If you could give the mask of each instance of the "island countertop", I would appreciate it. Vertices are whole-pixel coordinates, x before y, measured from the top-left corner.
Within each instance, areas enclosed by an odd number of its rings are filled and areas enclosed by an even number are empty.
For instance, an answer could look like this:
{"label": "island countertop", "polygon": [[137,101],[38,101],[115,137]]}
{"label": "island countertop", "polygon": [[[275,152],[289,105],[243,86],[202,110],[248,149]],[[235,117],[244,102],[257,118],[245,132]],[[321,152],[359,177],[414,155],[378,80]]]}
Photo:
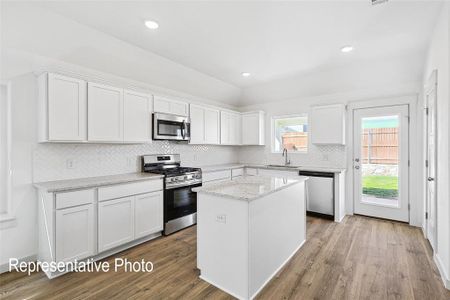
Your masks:
{"label": "island countertop", "polygon": [[230,181],[213,183],[209,184],[205,186],[199,187],[193,189],[194,192],[203,193],[241,200],[249,201],[257,199],[293,185],[304,181],[309,178],[305,176],[299,176],[294,178],[290,177],[268,176],[245,176],[243,177],[239,177]]}

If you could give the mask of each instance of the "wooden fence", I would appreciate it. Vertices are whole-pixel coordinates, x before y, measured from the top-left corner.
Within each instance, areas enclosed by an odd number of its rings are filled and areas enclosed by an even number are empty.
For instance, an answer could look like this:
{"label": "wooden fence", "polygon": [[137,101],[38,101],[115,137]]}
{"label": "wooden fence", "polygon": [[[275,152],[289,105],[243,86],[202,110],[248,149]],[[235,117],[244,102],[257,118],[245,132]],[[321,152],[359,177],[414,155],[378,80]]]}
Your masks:
{"label": "wooden fence", "polygon": [[398,142],[398,128],[372,128],[370,129],[364,129],[362,136],[362,151],[361,158],[363,164],[398,164],[398,150],[399,146]]}
{"label": "wooden fence", "polygon": [[287,133],[284,133],[282,137],[282,142],[283,148],[285,148],[288,150],[302,151],[307,149],[308,141],[308,137],[306,132],[291,132]]}
{"label": "wooden fence", "polygon": [[[362,136],[362,151],[361,158],[363,164],[391,164],[393,165],[398,164],[398,128],[376,128],[372,129],[364,129]],[[308,135],[304,132],[292,132],[288,133],[283,133],[282,140],[283,147],[289,150],[303,150],[307,149],[308,141]]]}

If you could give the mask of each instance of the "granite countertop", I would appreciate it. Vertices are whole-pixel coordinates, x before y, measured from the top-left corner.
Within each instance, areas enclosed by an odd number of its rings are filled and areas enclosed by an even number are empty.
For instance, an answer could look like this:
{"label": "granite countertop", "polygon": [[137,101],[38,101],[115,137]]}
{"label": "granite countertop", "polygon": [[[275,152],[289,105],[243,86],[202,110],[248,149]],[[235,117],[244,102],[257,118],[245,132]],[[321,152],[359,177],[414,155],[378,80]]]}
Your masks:
{"label": "granite countertop", "polygon": [[250,201],[254,200],[296,184],[304,181],[309,178],[304,176],[299,176],[295,178],[280,177],[274,176],[245,176],[224,182],[212,183],[205,186],[199,187],[193,189],[194,192],[204,193],[219,196],[241,200]]}
{"label": "granite countertop", "polygon": [[229,164],[225,164],[205,166],[201,167],[203,173],[220,171],[247,167],[252,168],[265,169],[295,171],[312,171],[325,172],[340,173],[346,170],[345,168],[333,168],[325,167],[303,166],[296,166],[292,165],[288,167],[282,166],[273,166],[261,164],[241,163],[233,163]]}
{"label": "granite countertop", "polygon": [[138,173],[131,173],[115,175],[83,178],[77,179],[63,180],[43,182],[34,183],[34,186],[39,189],[44,190],[47,192],[62,192],[79,189],[91,188],[110,185],[140,181],[160,179],[165,176],[159,174],[145,173],[140,172]]}
{"label": "granite countertop", "polygon": [[243,164],[235,163],[232,163],[228,164],[224,164],[214,165],[204,166],[200,167],[204,173],[220,171],[234,169],[243,168],[247,165]]}

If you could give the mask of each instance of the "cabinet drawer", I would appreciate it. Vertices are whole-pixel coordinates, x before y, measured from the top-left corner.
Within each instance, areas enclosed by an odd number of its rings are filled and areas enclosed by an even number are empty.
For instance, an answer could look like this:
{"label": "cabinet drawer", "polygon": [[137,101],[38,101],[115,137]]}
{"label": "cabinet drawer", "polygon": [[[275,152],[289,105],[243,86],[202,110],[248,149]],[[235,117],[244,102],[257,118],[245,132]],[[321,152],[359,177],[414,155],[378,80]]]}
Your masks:
{"label": "cabinet drawer", "polygon": [[213,172],[203,173],[203,182],[226,179],[231,179],[231,174],[230,170],[225,170],[227,171],[219,171]]}
{"label": "cabinet drawer", "polygon": [[154,180],[138,182],[126,184],[116,185],[108,187],[100,188],[98,190],[98,200],[101,201],[129,196],[132,195],[141,194],[156,191],[163,190],[163,181],[160,179]]}
{"label": "cabinet drawer", "polygon": [[72,192],[58,193],[56,195],[56,209],[61,209],[69,207],[79,206],[80,205],[93,203],[95,198],[95,190],[93,189],[90,189],[86,190],[81,190]]}
{"label": "cabinet drawer", "polygon": [[240,169],[232,169],[232,175],[233,179],[235,177],[243,176],[243,168],[238,168]]}

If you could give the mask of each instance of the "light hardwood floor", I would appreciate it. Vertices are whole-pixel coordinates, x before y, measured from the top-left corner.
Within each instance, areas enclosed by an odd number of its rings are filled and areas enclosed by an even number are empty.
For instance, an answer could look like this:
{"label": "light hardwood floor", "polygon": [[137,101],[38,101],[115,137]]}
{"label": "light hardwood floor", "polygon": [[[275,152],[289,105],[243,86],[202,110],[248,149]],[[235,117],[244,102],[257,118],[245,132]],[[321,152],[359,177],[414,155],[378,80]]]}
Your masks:
{"label": "light hardwood floor", "polygon": [[[419,229],[399,223],[357,216],[346,217],[342,224],[309,217],[307,229],[307,241],[303,247],[258,296],[259,299],[450,299],[450,292],[444,288],[432,259],[430,248]],[[157,239],[120,253],[120,257],[125,257],[132,261],[143,259],[154,262],[155,270],[151,273],[127,273],[123,272],[93,273],[71,273],[49,281],[42,272],[29,276],[14,272],[0,275],[0,299],[206,299],[233,299],[230,296],[198,278],[196,267],[196,227],[192,227],[170,236]]]}

